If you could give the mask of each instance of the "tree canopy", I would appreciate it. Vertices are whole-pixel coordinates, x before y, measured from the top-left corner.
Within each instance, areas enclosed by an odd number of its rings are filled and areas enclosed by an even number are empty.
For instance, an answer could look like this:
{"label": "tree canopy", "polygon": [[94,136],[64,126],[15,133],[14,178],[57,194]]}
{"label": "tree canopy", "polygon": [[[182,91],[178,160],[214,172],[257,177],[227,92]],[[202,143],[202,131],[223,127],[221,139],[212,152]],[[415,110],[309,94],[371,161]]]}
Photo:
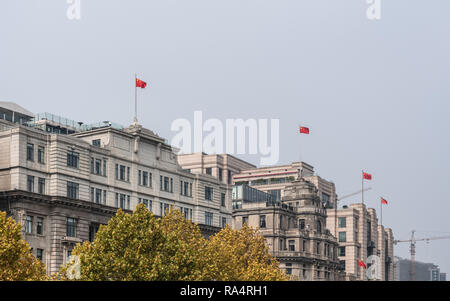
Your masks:
{"label": "tree canopy", "polygon": [[0,211],[0,281],[18,281],[41,280],[46,280],[47,278],[44,264],[34,257],[30,251],[30,248],[26,241],[23,240],[21,234],[21,225],[15,222],[11,217],[6,218],[6,212]]}
{"label": "tree canopy", "polygon": [[[80,280],[134,280],[182,280],[288,280],[287,276],[279,269],[278,263],[269,253],[264,243],[264,238],[258,234],[256,230],[246,227],[238,231],[233,230],[228,227],[208,240],[203,237],[197,224],[185,219],[179,210],[171,210],[162,218],[157,218],[140,203],[132,214],[127,214],[119,209],[116,215],[109,221],[107,225],[101,226],[93,242],[86,242],[76,246],[72,253],[79,257],[80,267]],[[65,275],[69,266],[65,265],[60,274]]]}

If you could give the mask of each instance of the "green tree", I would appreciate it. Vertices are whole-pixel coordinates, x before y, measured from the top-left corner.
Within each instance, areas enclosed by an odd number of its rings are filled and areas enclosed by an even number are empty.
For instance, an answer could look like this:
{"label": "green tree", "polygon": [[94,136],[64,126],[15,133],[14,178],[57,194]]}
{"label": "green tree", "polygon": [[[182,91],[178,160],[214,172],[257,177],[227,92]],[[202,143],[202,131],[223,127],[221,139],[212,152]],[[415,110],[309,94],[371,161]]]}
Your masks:
{"label": "green tree", "polygon": [[21,238],[21,225],[15,222],[11,217],[6,218],[6,212],[0,212],[0,281],[18,281],[41,280],[46,280],[47,278],[44,264],[42,263],[31,254],[29,245]]}
{"label": "green tree", "polygon": [[279,267],[279,263],[269,252],[265,242],[265,238],[259,234],[257,230],[244,225],[240,230],[233,230],[227,226],[210,239],[207,252],[209,259],[209,263],[207,268],[208,274],[208,278],[220,281],[276,281],[289,280],[289,278]]}
{"label": "green tree", "polygon": [[[116,215],[108,222],[107,226],[101,226],[93,243],[85,242],[75,247],[72,253],[80,258],[80,280],[126,280],[130,281],[139,280],[193,280],[201,278],[201,265],[203,261],[197,257],[200,253],[204,245],[201,235],[195,225],[185,220],[178,211],[171,211],[162,220],[158,219],[140,203],[132,214],[126,214],[119,209]],[[64,266],[60,274],[65,275],[68,267]]]}

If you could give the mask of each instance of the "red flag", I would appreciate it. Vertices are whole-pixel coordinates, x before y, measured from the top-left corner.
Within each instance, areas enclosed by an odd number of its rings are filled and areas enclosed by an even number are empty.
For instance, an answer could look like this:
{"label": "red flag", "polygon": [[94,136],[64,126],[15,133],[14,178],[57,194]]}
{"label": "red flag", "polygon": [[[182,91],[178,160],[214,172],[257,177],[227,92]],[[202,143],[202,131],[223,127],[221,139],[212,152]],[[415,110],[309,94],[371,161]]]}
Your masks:
{"label": "red flag", "polygon": [[367,268],[366,264],[361,260],[359,259],[357,260],[358,264],[359,267],[363,267],[365,270]]}
{"label": "red flag", "polygon": [[386,200],[383,198],[381,198],[381,202],[382,204],[386,204],[387,205],[388,204],[387,200]]}
{"label": "red flag", "polygon": [[309,134],[309,128],[307,127],[300,126],[299,131],[301,134]]}
{"label": "red flag", "polygon": [[147,83],[137,78],[136,79],[136,87],[145,88],[147,84]]}
{"label": "red flag", "polygon": [[370,180],[372,180],[372,175],[368,173],[363,172],[363,179]]}

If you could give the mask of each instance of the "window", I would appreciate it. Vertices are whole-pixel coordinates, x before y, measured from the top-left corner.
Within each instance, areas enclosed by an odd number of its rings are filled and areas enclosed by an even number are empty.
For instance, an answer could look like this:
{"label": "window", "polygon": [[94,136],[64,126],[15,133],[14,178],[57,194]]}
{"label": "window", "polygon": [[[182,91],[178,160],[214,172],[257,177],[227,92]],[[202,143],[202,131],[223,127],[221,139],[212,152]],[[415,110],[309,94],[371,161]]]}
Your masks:
{"label": "window", "polygon": [[37,249],[36,252],[36,257],[39,261],[43,261],[43,249]]}
{"label": "window", "polygon": [[27,190],[30,192],[34,192],[34,176],[27,176]]}
{"label": "window", "polygon": [[327,205],[328,205],[330,197],[331,196],[325,193],[322,193],[322,202]]}
{"label": "window", "polygon": [[43,235],[43,218],[41,217],[37,217],[37,221],[36,232],[38,235]]}
{"label": "window", "polygon": [[339,232],[338,237],[339,235],[339,242],[346,242],[346,232]]}
{"label": "window", "polygon": [[163,191],[169,192],[173,192],[173,180],[172,178],[160,176],[160,181],[161,181],[160,185],[160,189]]}
{"label": "window", "polygon": [[302,250],[305,251],[306,251],[306,240],[303,240],[302,243]]}
{"label": "window", "polygon": [[101,167],[102,163],[101,159],[96,159],[95,162],[95,174],[97,175],[101,175]]}
{"label": "window", "polygon": [[213,195],[213,189],[211,187],[205,186],[205,200],[207,200],[212,201]]}
{"label": "window", "polygon": [[188,182],[184,181],[180,181],[180,194],[186,196],[192,197],[192,190],[188,188],[193,184],[191,184]]}
{"label": "window", "polygon": [[28,233],[32,233],[33,225],[33,216],[26,216],[25,228],[25,232]]}
{"label": "window", "polygon": [[206,168],[206,174],[208,175],[212,175],[212,168]]}
{"label": "window", "polygon": [[71,237],[76,237],[76,230],[77,224],[76,219],[67,217],[69,218],[66,219],[66,236]]}
{"label": "window", "polygon": [[130,167],[127,167],[127,176],[126,181],[128,181],[129,183],[130,171]]}
{"label": "window", "polygon": [[230,170],[228,170],[227,173],[227,180],[228,184],[231,184],[232,182],[232,174]]}
{"label": "window", "polygon": [[107,163],[106,160],[103,160],[103,176],[107,177],[106,176],[106,172],[107,168],[106,167]]}
{"label": "window", "polygon": [[92,242],[94,241],[97,231],[98,233],[99,228],[99,224],[93,223],[89,225],[89,241]]}
{"label": "window", "polygon": [[316,254],[320,254],[320,244],[319,241],[316,245]]}
{"label": "window", "polygon": [[261,215],[260,218],[259,227],[262,228],[266,228],[266,217],[265,215]]}
{"label": "window", "polygon": [[91,156],[90,165],[90,170],[91,174],[94,174],[95,167],[94,164],[95,166],[94,161],[96,160],[92,157]]}
{"label": "window", "polygon": [[346,226],[346,217],[339,217],[338,220],[338,227],[343,228],[347,227]]}
{"label": "window", "polygon": [[226,217],[222,217],[221,223],[221,227],[224,228],[225,228],[227,224],[227,220]]}
{"label": "window", "polygon": [[338,250],[338,256],[346,256],[346,248],[344,247],[339,247]]}
{"label": "window", "polygon": [[205,212],[205,224],[208,225],[212,226],[213,224],[213,213],[209,212]]}
{"label": "window", "polygon": [[92,140],[92,145],[95,146],[100,147],[101,145],[101,139],[94,139],[96,140]]}
{"label": "window", "polygon": [[106,205],[106,201],[107,197],[106,198],[107,192],[105,189],[103,192],[103,204]]}
{"label": "window", "polygon": [[142,185],[147,186],[148,186],[148,172],[144,171],[143,170],[142,177]]}
{"label": "window", "polygon": [[68,181],[67,184],[67,197],[69,198],[78,199],[79,189],[79,184]]}
{"label": "window", "polygon": [[101,200],[102,190],[97,188],[96,187],[95,194],[95,201],[97,204],[101,204]]}
{"label": "window", "polygon": [[72,151],[68,151],[67,154],[67,166],[71,167],[78,168],[79,164],[79,153]]}
{"label": "window", "polygon": [[226,197],[225,193],[221,193],[221,206],[225,207],[226,206],[225,201],[225,197]]}
{"label": "window", "polygon": [[290,240],[288,241],[289,251],[295,251],[295,242],[294,240]]}
{"label": "window", "polygon": [[170,205],[165,203],[160,203],[160,216],[164,216],[168,213],[170,209]]}
{"label": "window", "polygon": [[285,264],[286,268],[286,273],[287,275],[291,275],[292,273],[292,265],[291,263],[287,263]]}
{"label": "window", "polygon": [[248,216],[243,216],[242,219],[242,225],[247,224],[248,226]]}
{"label": "window", "polygon": [[120,166],[119,172],[120,171],[119,175],[119,179],[123,181],[125,181],[125,170],[126,172],[125,166],[121,165]]}
{"label": "window", "polygon": [[90,199],[93,203],[95,199],[95,188],[91,187],[90,190]]}
{"label": "window", "polygon": [[299,228],[300,230],[304,230],[305,228],[305,220],[304,219],[300,219],[299,222]]}
{"label": "window", "polygon": [[269,190],[268,192],[271,196],[272,194],[273,201],[280,201],[281,199],[281,190],[279,189],[275,190]]}
{"label": "window", "polygon": [[27,160],[30,161],[34,161],[34,145],[29,143],[27,143]]}
{"label": "window", "polygon": [[322,225],[320,221],[317,221],[317,231],[318,233],[322,233]]}
{"label": "window", "polygon": [[44,164],[44,160],[45,148],[42,146],[38,146],[38,163]]}
{"label": "window", "polygon": [[38,178],[38,193],[43,194],[45,194],[45,179],[43,178]]}
{"label": "window", "polygon": [[222,168],[218,168],[218,175],[219,181],[221,181],[222,183],[223,179],[223,169]]}

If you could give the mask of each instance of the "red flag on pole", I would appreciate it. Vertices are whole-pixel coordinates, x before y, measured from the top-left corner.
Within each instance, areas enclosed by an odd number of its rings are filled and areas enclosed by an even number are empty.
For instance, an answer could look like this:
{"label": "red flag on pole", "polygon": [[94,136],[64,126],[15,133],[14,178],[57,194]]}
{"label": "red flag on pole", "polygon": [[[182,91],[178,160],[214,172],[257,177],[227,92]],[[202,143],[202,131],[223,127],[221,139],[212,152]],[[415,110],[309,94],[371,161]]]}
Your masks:
{"label": "red flag on pole", "polygon": [[387,200],[386,200],[383,198],[381,198],[381,204],[383,204],[387,205],[388,204]]}
{"label": "red flag on pole", "polygon": [[307,127],[300,126],[299,128],[299,132],[302,134],[309,134],[309,128]]}
{"label": "red flag on pole", "polygon": [[145,88],[147,84],[147,83],[137,78],[136,79],[136,87]]}
{"label": "red flag on pole", "polygon": [[372,180],[372,175],[368,173],[363,172],[363,179],[370,180]]}
{"label": "red flag on pole", "polygon": [[363,267],[365,270],[367,268],[366,264],[361,260],[359,259],[357,260],[358,264],[359,267]]}

